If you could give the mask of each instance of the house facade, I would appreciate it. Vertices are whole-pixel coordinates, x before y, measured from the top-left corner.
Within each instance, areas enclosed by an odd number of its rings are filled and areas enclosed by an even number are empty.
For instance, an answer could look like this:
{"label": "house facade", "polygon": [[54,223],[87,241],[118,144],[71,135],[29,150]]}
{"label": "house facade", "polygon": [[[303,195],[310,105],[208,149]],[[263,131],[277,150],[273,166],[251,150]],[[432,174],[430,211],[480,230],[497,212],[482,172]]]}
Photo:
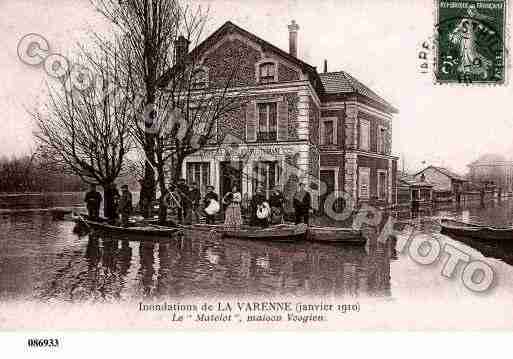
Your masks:
{"label": "house facade", "polygon": [[433,186],[435,201],[445,201],[454,200],[454,194],[464,191],[464,185],[469,182],[467,179],[443,167],[429,166],[428,167],[419,172],[415,176],[416,181],[425,181],[431,183]]}
{"label": "house facade", "polygon": [[199,59],[201,85],[214,91],[227,75],[226,65],[236,61],[240,70],[234,77],[230,91],[244,96],[243,103],[237,111],[216,124],[216,141],[187,157],[183,164],[182,175],[189,182],[197,182],[202,189],[210,183],[220,195],[229,191],[233,185],[237,185],[245,197],[250,197],[258,185],[268,190],[279,184],[289,198],[300,182],[306,183],[312,195],[314,208],[321,209],[331,193],[336,191],[348,193],[356,202],[392,203],[395,197],[394,192],[396,178],[397,158],[392,155],[392,117],[397,110],[346,72],[327,72],[326,64],[323,74],[298,58],[297,51],[299,26],[293,21],[289,26],[289,53],[280,49],[228,21],[191,52]]}

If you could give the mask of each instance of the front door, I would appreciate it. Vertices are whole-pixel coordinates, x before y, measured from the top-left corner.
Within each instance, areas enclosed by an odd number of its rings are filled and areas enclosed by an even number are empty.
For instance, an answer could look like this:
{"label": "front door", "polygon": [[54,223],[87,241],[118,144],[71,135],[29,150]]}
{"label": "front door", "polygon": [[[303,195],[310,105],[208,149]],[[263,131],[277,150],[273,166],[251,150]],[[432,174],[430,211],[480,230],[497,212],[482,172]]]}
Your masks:
{"label": "front door", "polygon": [[[335,191],[335,171],[333,170],[321,170],[320,173],[320,181],[326,185],[326,193],[321,196],[320,199],[320,209],[323,214],[325,213],[324,206],[325,201],[327,197]],[[332,210],[336,210],[334,207]]]}
{"label": "front door", "polygon": [[240,192],[241,191],[242,177],[242,162],[238,161],[228,161],[220,163],[220,193],[223,197],[228,191],[229,193],[235,184]]}

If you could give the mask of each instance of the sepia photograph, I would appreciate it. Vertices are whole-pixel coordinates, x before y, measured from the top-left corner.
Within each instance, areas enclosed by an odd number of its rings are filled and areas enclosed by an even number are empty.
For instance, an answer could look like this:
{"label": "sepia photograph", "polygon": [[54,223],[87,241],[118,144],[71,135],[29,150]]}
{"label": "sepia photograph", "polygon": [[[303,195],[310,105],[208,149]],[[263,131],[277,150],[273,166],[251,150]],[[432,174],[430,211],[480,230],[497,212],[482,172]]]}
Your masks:
{"label": "sepia photograph", "polygon": [[[513,130],[511,68],[511,6],[505,0],[0,0],[0,75],[0,109],[3,115],[0,134],[0,332],[97,330],[222,331],[471,331],[513,330]],[[66,335],[26,335],[22,344],[26,350],[57,350],[66,343]]]}

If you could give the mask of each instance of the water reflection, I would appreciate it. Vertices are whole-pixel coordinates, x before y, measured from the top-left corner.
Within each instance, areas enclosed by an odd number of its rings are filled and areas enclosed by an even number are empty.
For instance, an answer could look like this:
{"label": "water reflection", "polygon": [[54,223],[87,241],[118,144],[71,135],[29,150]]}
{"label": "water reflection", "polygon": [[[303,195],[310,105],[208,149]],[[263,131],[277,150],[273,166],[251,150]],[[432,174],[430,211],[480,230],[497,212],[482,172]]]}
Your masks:
{"label": "water reflection", "polygon": [[[0,299],[35,299],[53,301],[113,301],[152,298],[156,299],[194,297],[237,296],[351,296],[370,296],[386,298],[394,295],[390,280],[391,275],[401,276],[401,282],[414,282],[418,280],[415,273],[390,273],[391,262],[398,259],[394,241],[380,243],[377,239],[377,230],[372,228],[364,229],[369,242],[364,248],[302,243],[253,242],[186,233],[182,236],[146,241],[128,241],[126,237],[94,234],[78,235],[72,233],[73,223],[53,220],[48,216],[37,214],[11,214],[0,218]],[[480,203],[470,203],[460,208],[454,206],[432,211],[433,216],[444,215],[467,220],[496,225],[511,223],[513,200],[504,200],[481,208]],[[513,263],[501,248],[477,248],[484,254]],[[438,230],[433,226],[423,230],[430,233]]]}
{"label": "water reflection", "polygon": [[[449,204],[432,209],[432,216],[437,217],[447,217],[456,219],[464,222],[501,227],[513,226],[513,199],[492,199],[482,203],[479,201],[467,202],[461,206],[456,206]],[[513,243],[504,242],[499,242],[491,243],[485,239],[480,240],[464,237],[453,237],[453,239],[463,243],[481,252],[484,256],[499,259],[513,266]],[[432,224],[428,222],[421,223],[420,229],[427,233],[434,233],[436,230]]]}
{"label": "water reflection", "polygon": [[[155,298],[232,295],[239,296],[291,295],[296,296],[390,296],[390,258],[392,254],[390,244],[377,243],[375,233],[368,233],[371,237],[367,253],[365,248],[346,247],[304,243],[264,243],[187,235],[160,242],[155,241],[131,242],[90,234],[84,253],[84,270],[66,278],[56,275],[51,279],[53,292],[45,292],[46,297],[57,296],[64,300],[105,300],[126,297]],[[55,289],[61,286],[68,286],[72,289],[68,298],[61,296],[64,292]],[[132,259],[137,251],[137,258]]]}

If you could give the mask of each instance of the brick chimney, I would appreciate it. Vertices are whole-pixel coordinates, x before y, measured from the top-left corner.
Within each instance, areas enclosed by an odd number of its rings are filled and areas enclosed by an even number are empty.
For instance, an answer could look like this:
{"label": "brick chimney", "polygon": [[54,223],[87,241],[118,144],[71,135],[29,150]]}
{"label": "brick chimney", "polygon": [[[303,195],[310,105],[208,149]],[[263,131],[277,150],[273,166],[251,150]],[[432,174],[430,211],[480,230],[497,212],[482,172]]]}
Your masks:
{"label": "brick chimney", "polygon": [[175,64],[182,64],[189,51],[189,47],[190,41],[185,38],[184,36],[180,35],[174,42],[174,56]]}
{"label": "brick chimney", "polygon": [[289,33],[289,52],[291,56],[297,57],[297,33],[299,29],[299,26],[293,19],[290,25],[288,25]]}
{"label": "brick chimney", "polygon": [[328,68],[327,59],[325,59],[324,62],[324,67],[323,72],[326,73],[328,72]]}

